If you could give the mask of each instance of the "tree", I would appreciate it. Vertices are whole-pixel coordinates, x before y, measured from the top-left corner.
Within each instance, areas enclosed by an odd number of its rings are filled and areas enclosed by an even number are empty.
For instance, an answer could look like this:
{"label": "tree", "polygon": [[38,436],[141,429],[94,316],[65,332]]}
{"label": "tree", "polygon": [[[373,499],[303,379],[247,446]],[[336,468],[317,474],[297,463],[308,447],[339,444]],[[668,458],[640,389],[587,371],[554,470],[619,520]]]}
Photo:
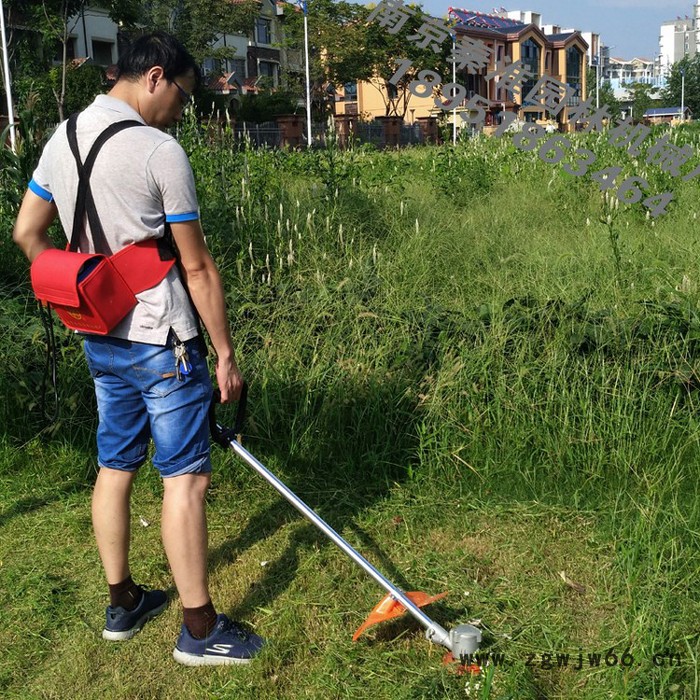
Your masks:
{"label": "tree", "polygon": [[[421,71],[433,71],[441,77],[435,84],[451,82],[452,65],[447,60],[452,50],[452,41],[448,37],[440,46],[440,51],[436,53],[431,47],[421,48],[417,42],[408,40],[409,36],[416,34],[423,23],[426,16],[419,5],[410,8],[417,11],[406,22],[400,32],[392,35],[375,21],[368,25],[365,49],[368,61],[368,80],[381,94],[385,104],[387,116],[405,116],[412,94],[410,87],[411,82],[418,79]],[[397,59],[410,61],[410,67],[399,78],[389,82],[396,73],[398,65]]]}
{"label": "tree", "polygon": [[[35,79],[38,85],[52,70],[54,74],[47,83],[55,100],[59,120],[64,120],[65,112],[69,70],[68,47],[77,17],[82,13],[87,4],[87,0],[42,0],[38,2],[31,0],[7,0],[8,18],[15,16],[24,17],[24,23],[33,28],[16,45],[15,51],[23,60],[14,62],[18,70],[14,75],[18,81]],[[111,19],[117,23],[130,24],[138,19],[138,0],[99,0],[91,3],[107,10]],[[59,59],[58,81],[53,66],[53,60],[58,53]]]}
{"label": "tree", "polygon": [[[325,115],[335,90],[348,83],[363,79],[367,76],[367,58],[365,54],[366,34],[366,19],[370,13],[366,7],[341,0],[337,2],[330,0],[308,0],[309,70],[311,89],[312,111],[320,116]],[[298,52],[301,63],[304,43],[303,12],[292,4],[286,4],[284,19],[284,40],[285,48]],[[290,71],[285,77],[301,97],[304,92],[304,72]]]}
{"label": "tree", "polygon": [[[700,115],[700,53],[691,57],[685,56],[682,60],[672,65],[666,86],[662,93],[665,105],[669,107],[680,107],[684,96],[684,103],[691,111],[696,116]],[[685,93],[682,97],[682,90],[683,77],[681,71],[685,72]]]}
{"label": "tree", "polygon": [[232,49],[222,49],[212,52],[211,45],[220,34],[238,34],[249,35],[255,25],[255,21],[260,13],[260,0],[244,0],[234,3],[223,0],[151,0],[151,2],[140,3],[138,16],[139,24],[146,30],[164,30],[176,36],[200,64],[207,58],[229,58],[233,56]]}
{"label": "tree", "polygon": [[631,95],[632,103],[632,117],[635,122],[642,121],[644,114],[655,102],[654,97],[658,91],[657,87],[644,83],[634,83],[625,86]]}
{"label": "tree", "polygon": [[[19,87],[18,93],[33,94],[47,88],[54,98],[58,120],[63,120],[68,111],[66,101],[75,102],[68,97],[71,90],[70,79],[84,79],[85,74],[70,71],[68,49],[75,23],[88,4],[107,10],[110,18],[126,30],[140,33],[156,29],[163,29],[176,35],[200,63],[212,54],[210,44],[222,33],[250,33],[260,10],[260,0],[245,0],[233,3],[222,0],[153,0],[146,2],[137,0],[84,0],[5,0],[9,19],[22,18],[20,24],[32,27],[33,31],[24,33],[11,43],[14,51],[13,76]],[[221,58],[233,51],[224,49],[216,52]],[[60,63],[57,81],[54,60],[57,56]],[[56,121],[47,114],[41,114],[42,118]]]}
{"label": "tree", "polygon": [[[598,103],[600,107],[607,106],[609,111],[613,118],[613,120],[617,120],[620,116],[621,112],[621,107],[620,103],[615,96],[614,91],[609,81],[606,80],[601,82],[598,91]],[[597,73],[593,68],[588,68],[586,77],[587,93],[587,98],[592,98],[593,104],[596,104],[596,85]]]}
{"label": "tree", "polygon": [[[57,106],[54,96],[60,90],[63,79],[61,66],[56,65],[46,72],[33,77],[23,76],[15,80],[15,94],[18,104],[31,109],[36,126],[40,128],[56,124]],[[105,74],[101,67],[85,63],[81,65],[69,65],[66,71],[63,110],[68,115],[83,109],[89,105],[97,94],[103,92],[106,86]]]}
{"label": "tree", "polygon": [[249,94],[241,97],[239,110],[236,117],[244,122],[250,122],[261,123],[274,120],[278,116],[293,113],[296,106],[296,96],[287,92],[278,91],[274,92],[265,92],[258,94]]}
{"label": "tree", "polygon": [[[415,12],[398,33],[392,34],[376,22],[367,22],[371,11],[366,6],[328,0],[308,0],[308,18],[310,42],[310,72],[312,83],[317,86],[330,82],[337,88],[351,82],[366,81],[379,91],[384,101],[387,115],[405,116],[412,95],[408,85],[424,70],[434,70],[444,77],[451,75],[451,66],[446,60],[452,49],[451,39],[445,40],[436,54],[431,47],[419,48],[415,41],[409,41],[407,37],[416,33],[423,23],[424,15],[421,6],[410,6]],[[303,46],[302,14],[291,12],[285,21],[288,44],[294,46]],[[398,68],[397,60],[406,59],[412,62],[407,71],[393,84],[388,83]]]}

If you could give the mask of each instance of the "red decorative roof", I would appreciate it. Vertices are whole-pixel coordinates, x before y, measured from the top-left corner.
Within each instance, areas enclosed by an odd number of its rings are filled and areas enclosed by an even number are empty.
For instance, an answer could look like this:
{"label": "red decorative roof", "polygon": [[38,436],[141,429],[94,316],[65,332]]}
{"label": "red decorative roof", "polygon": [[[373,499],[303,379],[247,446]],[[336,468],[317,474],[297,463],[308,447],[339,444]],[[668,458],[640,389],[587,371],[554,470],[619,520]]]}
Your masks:
{"label": "red decorative roof", "polygon": [[235,71],[224,75],[210,77],[207,83],[207,88],[220,94],[228,94],[232,92],[251,93],[256,93],[260,90],[257,85],[260,76],[245,78],[236,75]]}
{"label": "red decorative roof", "polygon": [[488,29],[499,31],[513,29],[519,29],[527,25],[517,20],[502,17],[498,15],[450,7],[447,14],[455,16],[463,26]]}
{"label": "red decorative roof", "polygon": [[225,93],[230,92],[232,88],[236,88],[240,85],[240,81],[237,80],[235,76],[235,72],[232,72],[225,75],[211,76],[208,81],[207,86],[212,91]]}

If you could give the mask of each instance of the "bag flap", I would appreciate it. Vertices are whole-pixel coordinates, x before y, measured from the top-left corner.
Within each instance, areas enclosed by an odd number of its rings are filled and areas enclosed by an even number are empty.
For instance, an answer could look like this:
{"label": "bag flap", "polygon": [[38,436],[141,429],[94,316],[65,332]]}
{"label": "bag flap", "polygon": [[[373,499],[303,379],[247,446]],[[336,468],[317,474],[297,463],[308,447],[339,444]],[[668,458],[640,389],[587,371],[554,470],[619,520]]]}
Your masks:
{"label": "bag flap", "polygon": [[106,257],[102,255],[78,253],[55,249],[48,249],[39,254],[33,262],[30,268],[30,272],[32,287],[36,296],[39,300],[71,307],[78,307],[80,303],[78,292],[79,275],[85,264],[95,259],[93,266]]}
{"label": "bag flap", "polygon": [[118,271],[135,295],[153,287],[162,281],[175,263],[174,255],[169,259],[163,261],[160,250],[160,239],[149,239],[129,245],[110,257],[110,262]]}

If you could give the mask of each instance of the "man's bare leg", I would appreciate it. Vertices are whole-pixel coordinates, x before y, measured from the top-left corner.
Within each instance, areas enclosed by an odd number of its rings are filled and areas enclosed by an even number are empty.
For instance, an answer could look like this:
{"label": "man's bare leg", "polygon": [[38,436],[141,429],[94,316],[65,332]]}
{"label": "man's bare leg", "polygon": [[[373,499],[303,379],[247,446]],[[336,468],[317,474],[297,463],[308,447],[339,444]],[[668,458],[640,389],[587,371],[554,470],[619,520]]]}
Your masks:
{"label": "man's bare leg", "polygon": [[205,506],[205,496],[210,483],[210,474],[186,474],[163,479],[164,487],[161,528],[164,547],[183,608],[196,608],[206,605],[210,600],[207,581],[207,564],[208,542]]}
{"label": "man's bare leg", "polygon": [[136,473],[104,468],[100,468],[94,489],[92,503],[92,515],[94,532],[108,584],[116,584],[123,581],[130,575],[129,560],[130,530],[130,497],[133,483]]}

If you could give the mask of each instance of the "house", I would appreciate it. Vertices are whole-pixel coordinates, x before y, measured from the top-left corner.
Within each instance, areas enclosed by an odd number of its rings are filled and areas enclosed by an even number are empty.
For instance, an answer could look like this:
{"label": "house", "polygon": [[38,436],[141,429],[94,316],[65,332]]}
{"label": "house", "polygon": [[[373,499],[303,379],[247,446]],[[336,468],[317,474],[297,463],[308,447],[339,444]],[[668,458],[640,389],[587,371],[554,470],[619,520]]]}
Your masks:
{"label": "house", "polygon": [[665,78],[657,75],[655,65],[652,59],[640,57],[635,57],[629,60],[617,57],[610,57],[603,70],[603,79],[609,82],[614,90],[621,88],[634,83],[641,83],[660,88],[665,85]]}
{"label": "house", "polygon": [[674,123],[680,121],[690,121],[692,113],[686,105],[682,110],[680,106],[675,107],[663,108],[653,108],[646,111],[643,116],[644,121],[647,125],[667,123]]}
{"label": "house", "polygon": [[[283,3],[272,0],[259,0],[259,13],[253,29],[248,36],[233,34],[220,34],[212,45],[212,55],[222,54],[224,58],[211,58],[204,61],[203,70],[207,82],[217,93],[228,96],[256,92],[263,83],[274,88],[281,84],[283,71],[289,61],[294,65],[302,63],[293,51],[280,48],[283,32],[281,19],[283,14]],[[119,26],[110,18],[107,10],[86,4],[68,23],[67,57],[69,61],[85,59],[106,69],[108,81],[113,82],[115,77],[121,37]],[[37,34],[28,21],[16,14],[11,17],[10,28],[15,36]],[[56,54],[55,59],[61,61],[63,56]],[[235,4],[244,0],[227,0]]]}
{"label": "house", "polygon": [[[568,122],[569,107],[577,106],[586,97],[586,54],[589,46],[577,30],[568,30],[547,35],[539,26],[539,16],[534,17],[535,13],[526,13],[518,19],[463,10],[454,9],[450,12],[458,22],[456,26],[457,36],[480,40],[491,49],[491,61],[488,67],[481,69],[477,74],[468,76],[468,92],[488,98],[494,105],[490,110],[492,120],[502,110],[516,112],[519,119],[527,121],[544,121],[552,117],[543,105],[525,99],[540,78],[548,76],[568,86],[570,92],[565,106],[556,117],[560,125],[565,126]],[[498,77],[488,79],[487,75],[492,72],[502,72],[504,64],[522,62],[532,75],[523,85],[519,94],[497,87]],[[527,24],[519,19],[532,20]]]}
{"label": "house", "polygon": [[[67,25],[66,58],[70,61],[87,58],[91,63],[99,65],[105,68],[115,63],[118,59],[118,48],[119,26],[110,19],[107,9],[85,5],[80,12],[69,19]],[[35,47],[37,54],[41,53],[41,44],[38,40],[37,30],[31,25],[31,21],[24,14],[21,9],[12,8],[8,13],[7,21],[9,50],[12,55],[12,47],[23,38],[28,40],[31,45]],[[51,58],[58,63],[63,60],[62,48],[57,41],[56,54]]]}
{"label": "house", "polygon": [[[234,72],[241,85],[245,79],[261,77],[267,78],[271,87],[279,87],[281,80],[282,53],[279,47],[282,42],[283,34],[281,19],[284,12],[283,3],[279,3],[274,0],[259,0],[260,11],[252,31],[248,36],[240,34],[220,34],[212,44],[213,53],[221,52],[232,55],[221,58],[212,58],[205,60],[203,68],[205,75],[224,75]],[[239,4],[245,0],[227,0],[232,4]]]}
{"label": "house", "polygon": [[[570,91],[566,105],[556,118],[563,127],[568,123],[568,110],[586,98],[586,56],[588,44],[576,29],[546,35],[539,25],[542,18],[536,13],[519,13],[518,18],[451,8],[449,13],[456,22],[454,26],[458,42],[463,38],[483,42],[490,51],[489,63],[474,73],[459,72],[456,80],[466,88],[466,98],[456,111],[464,113],[467,100],[477,95],[487,99],[492,103],[486,118],[487,124],[496,122],[498,113],[505,110],[515,112],[520,119],[528,121],[545,121],[552,117],[542,105],[523,100],[541,77],[548,76],[566,84]],[[347,85],[337,92],[336,114],[362,114],[372,117],[383,116],[386,112],[387,85],[381,79]],[[498,76],[504,65],[521,61],[533,75],[524,85],[520,94],[497,88]],[[410,121],[443,113],[441,109],[435,107],[433,98],[412,96],[409,103]]]}

